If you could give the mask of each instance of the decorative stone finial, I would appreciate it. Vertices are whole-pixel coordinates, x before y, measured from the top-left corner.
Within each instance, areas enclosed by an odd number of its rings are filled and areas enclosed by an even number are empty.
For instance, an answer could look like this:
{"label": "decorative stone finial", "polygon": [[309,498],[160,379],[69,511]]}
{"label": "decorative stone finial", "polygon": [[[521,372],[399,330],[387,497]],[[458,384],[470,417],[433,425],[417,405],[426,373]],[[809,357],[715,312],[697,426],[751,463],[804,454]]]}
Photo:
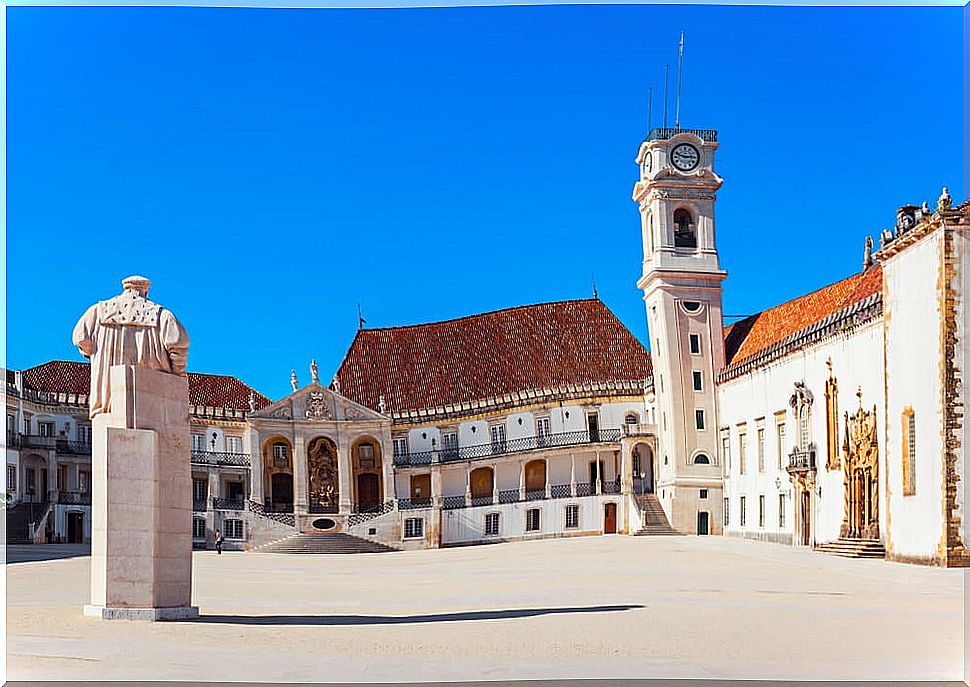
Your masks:
{"label": "decorative stone finial", "polygon": [[151,283],[149,279],[145,277],[137,275],[131,275],[122,280],[122,285],[124,290],[134,290],[143,295],[143,296],[147,296]]}
{"label": "decorative stone finial", "polygon": [[318,371],[318,367],[315,359],[312,359],[310,364],[311,380],[314,383],[318,384],[319,382]]}
{"label": "decorative stone finial", "polygon": [[298,382],[297,375],[295,370],[291,370],[291,376],[290,378],[292,389],[294,392],[298,390]]}
{"label": "decorative stone finial", "polygon": [[943,187],[937,202],[937,212],[943,212],[952,208],[952,200],[947,187]]}
{"label": "decorative stone finial", "polygon": [[[871,236],[866,236],[863,265],[863,272],[873,265],[872,251],[873,247],[873,240]],[[829,364],[830,368],[831,370],[831,364]]]}

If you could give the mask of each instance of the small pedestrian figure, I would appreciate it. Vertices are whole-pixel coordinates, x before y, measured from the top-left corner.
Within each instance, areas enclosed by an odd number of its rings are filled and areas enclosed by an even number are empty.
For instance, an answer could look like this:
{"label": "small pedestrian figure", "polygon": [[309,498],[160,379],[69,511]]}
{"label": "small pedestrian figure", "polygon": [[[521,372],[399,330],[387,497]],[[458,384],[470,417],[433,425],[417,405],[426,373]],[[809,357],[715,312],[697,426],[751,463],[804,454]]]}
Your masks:
{"label": "small pedestrian figure", "polygon": [[223,541],[223,536],[220,530],[216,530],[215,535],[215,546],[217,554],[221,555],[222,551]]}

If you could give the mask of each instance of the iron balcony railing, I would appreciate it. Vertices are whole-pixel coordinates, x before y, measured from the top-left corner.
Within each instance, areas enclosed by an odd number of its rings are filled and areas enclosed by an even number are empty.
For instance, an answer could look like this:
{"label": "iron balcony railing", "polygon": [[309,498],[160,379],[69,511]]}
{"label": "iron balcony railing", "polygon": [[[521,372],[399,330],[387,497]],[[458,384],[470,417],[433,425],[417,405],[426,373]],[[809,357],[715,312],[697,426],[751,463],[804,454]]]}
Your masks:
{"label": "iron balcony railing", "polygon": [[208,510],[208,498],[203,498],[201,499],[193,499],[193,512],[204,512]]}
{"label": "iron balcony railing", "polygon": [[241,497],[232,499],[228,498],[212,497],[212,506],[214,510],[233,510],[240,511],[245,510],[245,499]]}
{"label": "iron balcony railing", "polygon": [[592,495],[593,491],[591,483],[585,482],[587,483],[576,483],[576,497],[584,497]]}
{"label": "iron balcony railing", "polygon": [[250,465],[250,458],[249,454],[242,453],[226,452],[202,451],[193,450],[191,453],[191,463],[199,465],[234,466],[247,467]]}
{"label": "iron balcony railing", "polygon": [[815,454],[815,446],[810,446],[806,451],[798,448],[793,449],[789,456],[788,472],[798,472],[811,471],[816,469]]}
{"label": "iron balcony railing", "polygon": [[63,438],[7,432],[7,448],[24,448],[53,449],[62,454],[73,455],[91,455],[91,443],[87,441],[71,441]]}
{"label": "iron balcony railing", "polygon": [[717,142],[717,130],[701,129],[665,128],[654,128],[649,132],[646,141],[669,139],[679,134],[686,133],[695,135],[705,142]]}
{"label": "iron balcony railing", "polygon": [[579,431],[518,438],[442,450],[415,452],[394,455],[395,466],[417,466],[458,461],[482,459],[503,455],[534,451],[543,449],[601,443],[617,443],[620,439],[620,428],[586,431]]}
{"label": "iron balcony railing", "polygon": [[91,496],[90,492],[73,491],[65,490],[59,490],[57,493],[57,503],[68,505],[91,505]]}
{"label": "iron balcony railing", "polygon": [[432,506],[432,502],[430,498],[424,499],[416,499],[407,498],[403,499],[398,499],[398,510],[407,510],[429,508]]}

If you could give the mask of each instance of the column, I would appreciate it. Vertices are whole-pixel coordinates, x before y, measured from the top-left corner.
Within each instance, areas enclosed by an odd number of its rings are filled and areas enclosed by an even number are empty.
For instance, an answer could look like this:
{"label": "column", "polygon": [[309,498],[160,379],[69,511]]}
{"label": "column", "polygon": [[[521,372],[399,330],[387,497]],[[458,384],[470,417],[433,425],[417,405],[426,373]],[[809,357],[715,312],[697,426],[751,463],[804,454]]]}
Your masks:
{"label": "column", "polygon": [[255,432],[250,435],[250,455],[251,459],[250,482],[250,494],[249,498],[253,501],[261,505],[265,503],[263,488],[263,471],[262,452],[260,448],[261,443],[257,434]]}
{"label": "column", "polygon": [[337,452],[338,473],[339,491],[339,514],[350,514],[353,508],[352,491],[352,464],[349,447],[345,445],[337,445]]}
{"label": "column", "polygon": [[[380,449],[381,453],[384,485],[384,501],[396,499],[395,476],[393,462],[393,445],[389,433],[385,433]],[[411,497],[409,492],[406,497]]]}
{"label": "column", "polygon": [[497,505],[500,500],[498,483],[499,485],[498,474],[498,465],[497,463],[492,466],[492,470],[493,488],[492,493],[493,503]]}
{"label": "column", "polygon": [[572,453],[570,453],[571,468],[570,477],[570,493],[572,497],[577,497],[576,476],[576,468],[575,455]]}
{"label": "column", "polygon": [[41,493],[43,500],[57,503],[57,477],[58,467],[54,450],[48,451],[46,466],[47,468],[47,484],[43,486],[46,491]]}
{"label": "column", "polygon": [[443,503],[442,494],[442,484],[441,469],[440,465],[435,463],[431,467],[431,488],[432,504],[436,509],[440,509]]}
{"label": "column", "polygon": [[470,463],[466,464],[465,473],[466,480],[465,481],[465,502],[466,506],[470,506],[471,504],[470,474],[471,468]]}
{"label": "column", "polygon": [[600,459],[600,454],[598,449],[595,454],[596,468],[596,482],[594,486],[596,495],[602,494],[603,470],[603,466]]}
{"label": "column", "polygon": [[308,476],[307,459],[305,439],[301,436],[296,436],[294,441],[292,458],[293,480],[294,515],[301,514],[305,515],[308,511]]}
{"label": "column", "polygon": [[206,548],[214,547],[214,535],[217,524],[215,510],[213,506],[213,499],[220,497],[219,488],[219,474],[217,466],[209,466],[207,472],[208,481],[207,492],[206,525]]}
{"label": "column", "polygon": [[[633,490],[633,477],[632,470],[633,458],[632,453],[634,449],[634,441],[621,442],[621,492],[624,494],[631,494]],[[643,471],[642,463],[641,465],[641,471]]]}
{"label": "column", "polygon": [[545,498],[547,499],[551,498],[551,489],[550,466],[550,460],[546,458],[545,463]]}
{"label": "column", "polygon": [[526,487],[525,480],[525,465],[523,461],[520,461],[519,464],[520,471],[519,488],[519,500],[522,501],[525,499],[525,491]]}

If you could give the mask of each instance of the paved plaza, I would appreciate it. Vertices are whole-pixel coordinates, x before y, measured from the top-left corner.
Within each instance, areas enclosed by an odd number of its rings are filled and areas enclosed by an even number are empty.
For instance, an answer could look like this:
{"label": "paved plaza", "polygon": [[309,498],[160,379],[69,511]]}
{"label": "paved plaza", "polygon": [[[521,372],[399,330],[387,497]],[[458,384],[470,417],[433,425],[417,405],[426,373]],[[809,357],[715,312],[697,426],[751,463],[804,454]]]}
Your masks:
{"label": "paved plaza", "polygon": [[385,554],[298,556],[244,553],[195,552],[194,597],[204,617],[193,622],[147,623],[96,620],[80,615],[88,594],[89,557],[58,549],[53,559],[7,564],[7,676],[9,680],[52,679],[394,682],[566,678],[963,679],[963,571],[832,557],[805,550],[728,538],[608,536]]}

